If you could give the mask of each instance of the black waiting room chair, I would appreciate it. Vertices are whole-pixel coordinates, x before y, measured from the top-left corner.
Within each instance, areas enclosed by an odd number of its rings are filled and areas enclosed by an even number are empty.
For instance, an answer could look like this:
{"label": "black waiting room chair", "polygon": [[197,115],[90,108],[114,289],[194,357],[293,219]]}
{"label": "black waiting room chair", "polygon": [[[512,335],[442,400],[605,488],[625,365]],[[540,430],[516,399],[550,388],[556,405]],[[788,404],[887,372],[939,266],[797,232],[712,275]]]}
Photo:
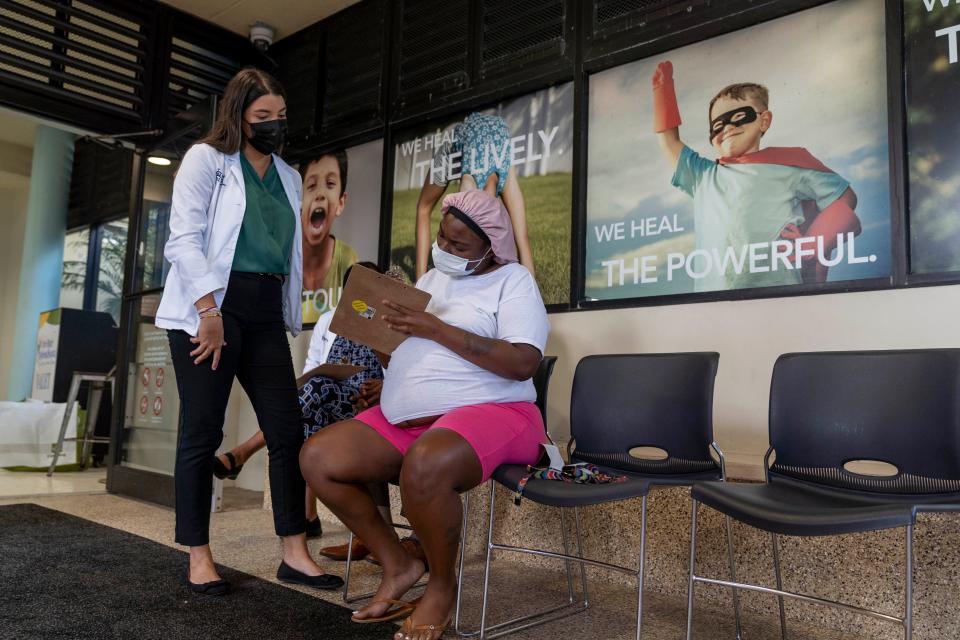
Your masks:
{"label": "black waiting room chair", "polygon": [[[561,514],[572,508],[577,536],[577,556],[569,552],[562,519],[563,553],[501,544],[492,540],[495,521],[494,502],[498,483],[513,492],[526,472],[525,466],[503,465],[494,472],[491,492],[480,639],[498,637],[582,611],[588,607],[584,564],[630,574],[638,579],[636,637],[641,637],[647,519],[647,495],[654,485],[687,485],[700,480],[719,480],[724,477],[722,453],[713,441],[712,422],[714,382],[718,364],[717,353],[675,353],[671,354],[602,355],[585,357],[577,366],[573,382],[571,402],[571,434],[575,445],[570,448],[570,461],[593,463],[611,475],[627,475],[627,482],[604,484],[579,484],[531,478],[523,492],[523,498],[542,505],[558,507]],[[570,564],[580,564],[582,597],[538,613],[488,626],[488,598],[494,552],[524,553],[566,561],[568,589],[572,590]],[[634,567],[625,567],[582,557],[580,507],[641,497],[639,563]],[[652,448],[661,453],[658,459],[636,453],[649,454]],[[720,465],[711,457],[711,447],[719,455]]]}
{"label": "black waiting room chair", "polygon": [[[765,484],[702,483],[692,489],[692,525],[688,603],[687,640],[691,640],[695,583],[705,583],[778,595],[781,638],[786,638],[783,598],[788,597],[811,603],[832,606],[903,625],[905,640],[912,639],[913,531],[918,513],[960,510],[960,349],[803,353],[781,355],[774,367],[770,392],[769,425],[770,446],[765,457],[767,480]],[[905,528],[905,602],[902,617],[783,589],[777,535],[822,536],[900,528]],[[730,581],[696,576],[697,507],[701,503],[737,520],[771,534],[776,588],[738,583],[734,567]],[[877,463],[886,463],[889,474],[876,476]],[[873,464],[874,469],[864,473],[862,464]]]}

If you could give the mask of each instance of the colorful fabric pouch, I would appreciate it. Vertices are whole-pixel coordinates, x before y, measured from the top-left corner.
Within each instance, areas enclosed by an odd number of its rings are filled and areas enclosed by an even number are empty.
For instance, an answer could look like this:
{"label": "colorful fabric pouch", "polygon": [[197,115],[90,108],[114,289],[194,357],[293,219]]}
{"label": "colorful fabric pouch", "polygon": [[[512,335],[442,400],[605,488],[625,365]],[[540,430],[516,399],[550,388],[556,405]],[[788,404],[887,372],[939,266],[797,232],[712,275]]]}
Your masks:
{"label": "colorful fabric pouch", "polygon": [[548,467],[527,466],[527,472],[519,482],[514,497],[514,504],[520,506],[523,492],[529,480],[533,478],[545,480],[568,482],[579,484],[598,484],[619,483],[627,480],[627,475],[613,476],[600,470],[596,465],[589,463],[566,464],[559,470]]}

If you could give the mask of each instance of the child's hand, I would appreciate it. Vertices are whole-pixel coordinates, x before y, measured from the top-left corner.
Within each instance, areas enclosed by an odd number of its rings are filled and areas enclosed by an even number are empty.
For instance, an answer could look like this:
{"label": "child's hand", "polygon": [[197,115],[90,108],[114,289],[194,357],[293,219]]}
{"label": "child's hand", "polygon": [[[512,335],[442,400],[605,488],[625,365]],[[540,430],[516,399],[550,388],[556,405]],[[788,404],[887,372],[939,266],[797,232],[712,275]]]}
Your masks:
{"label": "child's hand", "polygon": [[802,233],[800,229],[795,223],[789,223],[785,225],[780,234],[780,238],[788,240],[794,240],[802,237]]}
{"label": "child's hand", "polygon": [[660,133],[677,128],[682,124],[673,81],[673,72],[672,63],[667,60],[658,64],[652,78],[653,108],[653,132]]}
{"label": "child's hand", "polygon": [[357,411],[366,409],[379,403],[382,387],[382,379],[372,379],[363,383],[359,389],[359,393],[351,398]]}
{"label": "child's hand", "polygon": [[673,69],[671,61],[665,61],[658,64],[652,78],[652,87],[655,89],[664,85],[664,83],[673,81],[672,80]]}

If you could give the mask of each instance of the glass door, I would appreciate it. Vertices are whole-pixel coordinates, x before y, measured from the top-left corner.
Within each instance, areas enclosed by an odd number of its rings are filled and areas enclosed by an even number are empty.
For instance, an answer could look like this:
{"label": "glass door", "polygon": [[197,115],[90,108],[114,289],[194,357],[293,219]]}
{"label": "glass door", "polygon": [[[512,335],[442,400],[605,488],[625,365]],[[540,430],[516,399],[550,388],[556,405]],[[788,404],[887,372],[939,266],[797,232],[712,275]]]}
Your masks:
{"label": "glass door", "polygon": [[156,312],[169,267],[163,256],[163,249],[169,233],[169,215],[174,177],[182,156],[192,140],[178,139],[138,154],[141,187],[137,215],[124,236],[126,251],[124,290],[122,301],[101,288],[97,307],[115,305],[121,318],[121,354],[117,372],[117,406],[122,409],[113,429],[111,465],[107,483],[110,491],[172,506],[174,501],[173,473],[179,421],[179,399],[165,330],[154,327]]}

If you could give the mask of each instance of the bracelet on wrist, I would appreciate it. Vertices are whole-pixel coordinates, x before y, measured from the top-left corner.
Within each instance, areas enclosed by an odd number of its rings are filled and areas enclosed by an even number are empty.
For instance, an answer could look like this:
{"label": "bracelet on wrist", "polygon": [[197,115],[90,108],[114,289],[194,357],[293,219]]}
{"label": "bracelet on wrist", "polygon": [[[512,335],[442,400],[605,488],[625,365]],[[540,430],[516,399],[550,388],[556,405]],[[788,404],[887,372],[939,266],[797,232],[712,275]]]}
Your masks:
{"label": "bracelet on wrist", "polygon": [[222,312],[218,309],[213,309],[199,314],[200,319],[203,319],[215,317],[222,317]]}
{"label": "bracelet on wrist", "polygon": [[219,309],[218,308],[218,307],[214,305],[215,306],[211,306],[204,308],[198,310],[198,314],[203,314],[210,311]]}

